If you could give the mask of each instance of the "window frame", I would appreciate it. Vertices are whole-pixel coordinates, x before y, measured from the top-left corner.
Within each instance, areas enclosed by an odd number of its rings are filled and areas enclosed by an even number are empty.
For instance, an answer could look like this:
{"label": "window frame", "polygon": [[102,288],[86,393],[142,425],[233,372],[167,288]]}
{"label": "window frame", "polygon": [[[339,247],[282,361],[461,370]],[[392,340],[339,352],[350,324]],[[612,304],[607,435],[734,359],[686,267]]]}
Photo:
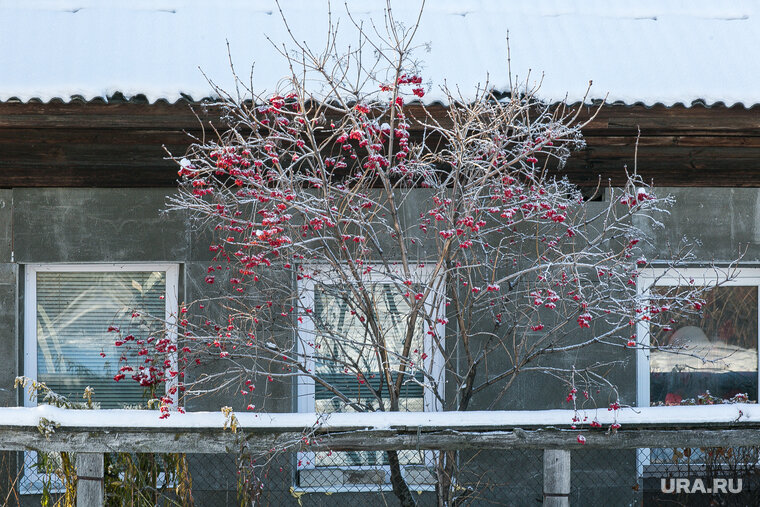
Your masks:
{"label": "window frame", "polygon": [[[661,286],[674,287],[685,286],[684,281],[693,278],[696,286],[716,286],[716,280],[724,278],[728,275],[730,268],[699,267],[690,267],[676,271],[665,268],[650,268],[642,271],[639,276],[639,282],[637,286],[638,294],[647,306],[649,298],[650,289],[654,286]],[[637,405],[641,407],[650,406],[650,376],[649,323],[640,319],[636,326],[638,346],[636,350],[637,378]],[[739,268],[733,279],[719,284],[726,287],[735,286],[755,286],[758,291],[758,298],[760,302],[760,268]],[[754,393],[755,398],[760,400],[760,330],[758,336],[758,392]],[[760,329],[760,303],[757,316]],[[700,279],[707,283],[699,284]]]}
{"label": "window frame", "polygon": [[[732,279],[719,283],[722,287],[739,286],[755,286],[758,293],[758,301],[760,301],[760,267],[739,267],[734,274],[734,267],[690,267],[678,269],[664,268],[647,268],[641,271],[638,278],[637,293],[645,307],[649,304],[649,295],[652,287],[673,287],[688,286],[685,282],[693,277],[695,286],[716,286],[718,280],[724,280],[730,273],[734,275]],[[636,325],[637,342],[636,355],[636,402],[638,407],[649,407],[651,402],[650,389],[650,327],[647,321],[639,320]],[[647,473],[647,467],[651,466],[651,448],[638,449],[638,475],[643,478]],[[758,392],[754,393],[755,399],[760,402],[760,302],[758,307],[758,335],[757,339],[758,361]],[[657,464],[658,468],[664,466],[675,469],[682,465],[676,464]],[[691,467],[700,466],[697,462]],[[700,279],[705,283],[699,284]],[[661,475],[662,471],[656,472]]]}
{"label": "window frame", "polygon": [[[165,303],[165,320],[169,337],[176,346],[177,340],[177,318],[179,310],[179,263],[155,263],[32,263],[24,265],[23,328],[23,373],[26,377],[37,380],[37,273],[76,272],[164,272],[166,280]],[[42,482],[31,478],[25,465],[19,483],[31,494],[39,493],[43,486]],[[178,386],[178,379],[174,378],[165,383],[166,392],[172,399],[176,407],[178,402],[178,390],[174,388],[174,394],[169,394],[172,387]],[[63,492],[63,485],[57,477],[51,477],[51,492]],[[34,407],[39,404],[24,393],[23,402],[25,407]],[[36,460],[36,451],[24,451],[24,463],[30,459]],[[170,359],[171,369],[176,370],[178,358],[175,352]]]}
{"label": "window frame", "polygon": [[[315,271],[316,275],[296,281],[297,299],[300,306],[298,314],[304,317],[297,325],[295,333],[297,352],[305,358],[304,365],[307,371],[314,371],[314,342],[315,330],[313,320],[302,314],[304,308],[314,308],[314,292],[317,285],[326,284],[335,279],[330,275],[332,266],[311,264],[306,269]],[[303,486],[295,484],[294,490],[308,492],[351,492],[392,491],[389,465],[342,465],[319,467],[314,464],[315,454],[312,450],[297,453],[296,471],[322,469],[329,470],[384,470],[386,479],[384,483],[326,485],[322,486]],[[423,351],[430,359],[430,365],[425,371],[437,381],[437,394],[430,389],[423,389],[423,412],[443,410],[440,401],[444,394],[444,360],[441,356],[442,352],[436,347],[430,334],[431,328],[428,322],[423,322]],[[296,410],[300,413],[315,413],[315,380],[306,375],[299,375],[296,384]],[[403,279],[401,266],[391,274],[380,272],[386,270],[386,266],[379,264],[367,264],[362,267],[371,269],[364,281],[374,284],[394,284],[393,275]],[[435,268],[426,264],[415,266],[412,270],[412,282],[429,280]],[[428,314],[445,318],[445,295],[439,298],[437,310],[429,298],[425,303]],[[422,451],[424,465],[409,465],[410,468],[428,468],[428,464],[434,462],[435,455],[434,451]],[[439,321],[434,324],[433,329],[436,335],[441,337],[441,347],[445,342],[445,325]],[[434,484],[414,483],[414,490],[425,491],[434,489]],[[445,280],[441,279],[437,285],[445,289]]]}

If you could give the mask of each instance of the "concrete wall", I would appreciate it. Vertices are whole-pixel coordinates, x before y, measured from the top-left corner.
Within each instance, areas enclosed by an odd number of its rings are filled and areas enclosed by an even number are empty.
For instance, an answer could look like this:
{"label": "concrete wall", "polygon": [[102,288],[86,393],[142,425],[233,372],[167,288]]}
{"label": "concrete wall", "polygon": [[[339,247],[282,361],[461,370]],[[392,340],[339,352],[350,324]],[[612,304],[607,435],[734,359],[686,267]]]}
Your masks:
{"label": "concrete wall", "polygon": [[[19,281],[25,263],[102,262],[176,262],[184,266],[180,300],[191,301],[209,289],[201,282],[209,259],[208,236],[194,230],[189,220],[180,213],[162,213],[166,197],[173,189],[100,189],[52,188],[0,190],[0,347],[13,353],[16,360],[0,364],[0,404],[12,404],[18,399],[11,390],[13,378],[20,373],[22,333],[19,316],[23,314],[21,299],[23,288]],[[665,188],[658,192],[674,194],[676,201],[670,216],[663,219],[664,227],[655,227],[649,220],[637,220],[636,224],[654,238],[649,256],[667,255],[669,246],[677,244],[684,236],[697,242],[694,251],[697,258],[705,261],[728,262],[745,252],[743,263],[760,263],[760,191],[753,189]],[[561,400],[564,387],[535,375],[526,375],[494,406],[500,408],[540,408],[557,405],[556,400]],[[613,374],[624,402],[634,403],[635,398],[635,368],[631,357],[628,363]],[[273,388],[265,398],[268,410],[291,410],[293,406],[289,396],[289,386],[281,385]],[[419,205],[426,199],[411,200],[402,215],[410,221],[416,220]],[[487,392],[472,408],[489,407],[498,392]],[[198,408],[212,409],[217,403],[211,400],[198,401]],[[579,358],[567,357],[559,359],[564,364],[571,364]],[[424,255],[425,245],[416,253]]]}
{"label": "concrete wall", "polygon": [[[179,213],[162,214],[166,197],[173,189],[98,189],[52,188],[0,190],[0,346],[10,360],[0,363],[0,405],[13,405],[21,401],[12,389],[13,377],[22,373],[22,335],[23,265],[29,263],[124,262],[175,262],[183,265],[180,300],[191,301],[209,289],[201,282],[210,256],[207,235],[195,231],[186,217]],[[725,262],[733,260],[746,251],[744,263],[760,263],[760,189],[736,189],[674,188],[659,190],[676,196],[676,203],[670,216],[664,219],[664,227],[656,227],[649,221],[637,220],[636,224],[653,237],[649,256],[668,254],[668,244],[676,244],[685,236],[697,241],[694,251],[699,260]],[[503,396],[498,389],[485,392],[474,401],[471,408],[504,408],[533,409],[562,406],[565,387],[549,377],[537,374],[524,374]],[[256,404],[267,411],[289,411],[294,409],[292,387],[281,381],[257,392]],[[635,403],[635,360],[632,354],[622,351],[616,358],[627,361],[625,365],[611,373],[611,378],[619,387],[623,403]],[[230,401],[208,397],[190,403],[189,408],[213,410]],[[568,356],[560,359],[562,364],[569,365],[602,352],[589,350],[582,352],[587,356]],[[410,207],[404,213],[405,219],[415,220],[419,213]],[[629,469],[630,455],[623,460]],[[283,482],[283,488],[291,480],[288,476]]]}
{"label": "concrete wall", "polygon": [[742,263],[749,265],[760,263],[760,190],[753,188],[671,188],[657,188],[658,195],[671,195],[676,199],[670,215],[663,220],[664,227],[658,227],[648,220],[637,220],[636,225],[653,237],[654,248],[651,249],[650,256],[667,256],[669,247],[681,244],[685,237],[687,241],[698,242],[693,250],[698,260],[724,263],[736,260],[744,253]]}
{"label": "concrete wall", "polygon": [[22,373],[23,315],[23,266],[28,263],[127,262],[170,262],[185,263],[192,258],[192,236],[188,234],[186,220],[180,215],[163,215],[159,212],[163,207],[167,191],[159,189],[23,189],[5,190],[0,196],[0,292],[2,328],[0,342],[5,349],[16,351],[17,363],[0,368],[0,388],[12,386],[12,377]]}

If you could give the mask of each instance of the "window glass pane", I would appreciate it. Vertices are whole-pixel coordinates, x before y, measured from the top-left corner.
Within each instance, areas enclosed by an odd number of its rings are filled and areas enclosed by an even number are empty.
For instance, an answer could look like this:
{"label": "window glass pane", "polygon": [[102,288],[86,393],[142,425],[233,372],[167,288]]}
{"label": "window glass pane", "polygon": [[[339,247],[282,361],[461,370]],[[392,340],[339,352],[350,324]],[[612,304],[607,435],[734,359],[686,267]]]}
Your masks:
{"label": "window glass pane", "polygon": [[[128,378],[118,383],[112,379],[118,371],[122,350],[114,345],[117,336],[106,331],[110,324],[119,327],[124,335],[132,334],[137,339],[146,339],[163,328],[161,322],[165,317],[166,278],[164,272],[37,272],[37,357],[38,379],[60,394],[67,396],[72,401],[82,401],[82,394],[86,386],[91,386],[95,392],[93,399],[102,408],[118,408],[143,402],[144,394],[142,386]],[[140,317],[132,317],[136,311]]]}
{"label": "window glass pane", "polygon": [[[726,400],[740,393],[747,394],[752,401],[757,401],[758,383],[758,290],[756,286],[724,286],[711,289],[704,295],[704,306],[672,322],[667,317],[653,318],[650,329],[651,345],[671,347],[672,351],[651,350],[650,359],[650,404],[655,405],[661,404],[676,405],[709,392],[713,396]],[[653,307],[665,306],[687,288],[671,287],[656,287],[651,290]]]}
{"label": "window glass pane", "polygon": [[[378,392],[387,403],[387,388],[381,375],[373,337],[367,331],[358,311],[348,303],[353,295],[336,286],[320,286],[315,289],[314,300],[314,318],[316,326],[315,353],[315,368],[320,377],[349,399],[376,408],[380,404],[370,388]],[[398,370],[407,328],[406,319],[409,313],[409,306],[405,299],[392,285],[378,283],[367,287],[384,338],[392,370]],[[358,452],[316,453],[314,466],[371,465],[387,464],[385,452]],[[414,375],[410,373],[402,388],[400,403],[403,411],[424,411],[424,397],[421,374]],[[354,411],[333,392],[319,383],[315,383],[315,411],[320,412]],[[422,326],[420,322],[414,334],[410,355],[421,354],[423,345]],[[422,453],[403,451],[400,454],[403,464],[422,463]],[[364,378],[357,378],[356,369],[364,374]]]}
{"label": "window glass pane", "polygon": [[[352,296],[334,286],[319,286],[315,291],[315,310],[317,326],[317,373],[336,373],[344,371],[346,362],[357,365],[360,371],[375,372],[379,371],[375,346],[371,335],[367,333],[361,314],[356,309],[349,306],[349,301]],[[388,352],[391,368],[398,369],[400,362],[399,356],[403,350],[403,346],[406,335],[406,318],[409,313],[409,305],[393,286],[386,284],[374,284],[367,287]],[[420,348],[422,343],[419,327],[415,335],[411,350]]]}

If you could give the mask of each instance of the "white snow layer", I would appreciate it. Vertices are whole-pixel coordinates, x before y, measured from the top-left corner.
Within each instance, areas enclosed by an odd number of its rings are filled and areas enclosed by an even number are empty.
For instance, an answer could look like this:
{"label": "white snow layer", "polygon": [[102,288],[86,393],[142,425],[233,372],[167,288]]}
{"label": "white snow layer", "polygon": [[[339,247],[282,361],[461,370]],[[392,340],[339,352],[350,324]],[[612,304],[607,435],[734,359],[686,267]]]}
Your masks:
{"label": "white snow layer", "polygon": [[[423,78],[434,86],[425,97],[425,102],[446,101],[439,85],[456,86],[467,99],[487,77],[496,90],[508,88],[506,37],[509,31],[513,74],[521,79],[544,80],[539,95],[550,101],[583,99],[590,79],[594,83],[587,100],[603,98],[613,101],[690,105],[695,100],[750,106],[760,102],[760,54],[755,48],[760,26],[760,1],[662,0],[591,0],[571,3],[564,0],[436,0],[427,2],[416,41],[431,45],[416,52],[424,65]],[[251,66],[255,62],[254,85],[258,91],[272,91],[288,70],[266,37],[279,44],[289,40],[274,0],[131,0],[127,2],[104,2],[100,0],[0,0],[0,99],[40,100],[106,97],[120,91],[128,97],[143,93],[151,102],[162,98],[174,102],[184,94],[197,100],[214,94],[200,70],[228,91],[233,89],[227,54],[227,40],[238,72],[247,80]],[[327,0],[281,0],[281,4],[295,37],[317,48],[323,47],[327,26]],[[383,28],[383,0],[348,0],[349,7],[357,19],[372,19]],[[419,0],[392,0],[394,16],[408,26],[416,19]],[[343,1],[333,1],[333,21],[340,18],[341,31],[355,44]]]}
{"label": "white snow layer", "polygon": [[[520,427],[554,427],[569,429],[575,414],[580,418],[578,426],[585,429],[595,420],[605,427],[615,422],[625,427],[659,424],[720,424],[741,427],[743,423],[757,425],[760,421],[760,406],[756,404],[730,404],[728,405],[625,408],[614,411],[603,408],[577,411],[566,410],[513,411],[336,413],[330,414],[300,413],[235,413],[240,427],[248,430],[275,429],[286,431],[301,431],[316,427],[338,431],[347,428],[387,429],[403,427],[410,428],[492,429]],[[220,412],[190,412],[183,414],[173,412],[169,418],[159,419],[159,411],[123,410],[70,410],[44,405],[36,407],[20,407],[0,408],[0,426],[36,427],[42,418],[55,422],[63,428],[109,428],[222,429],[226,417]]]}

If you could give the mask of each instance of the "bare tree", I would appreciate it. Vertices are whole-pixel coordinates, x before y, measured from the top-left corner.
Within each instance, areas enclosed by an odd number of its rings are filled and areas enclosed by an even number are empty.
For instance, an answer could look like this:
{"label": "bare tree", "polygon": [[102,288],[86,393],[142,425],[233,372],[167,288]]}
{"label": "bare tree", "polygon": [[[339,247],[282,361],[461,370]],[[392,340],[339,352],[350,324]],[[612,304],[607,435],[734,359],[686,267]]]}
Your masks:
{"label": "bare tree", "polygon": [[[209,105],[222,110],[225,129],[196,140],[187,153],[177,157],[181,185],[169,208],[191,212],[199,225],[214,232],[213,258],[204,277],[213,296],[181,308],[179,365],[157,373],[174,379],[190,366],[215,358],[225,361],[187,388],[195,394],[233,387],[243,399],[260,382],[297,379],[301,408],[320,411],[462,410],[495,407],[521,374],[538,371],[565,382],[573,406],[598,403],[618,405],[617,393],[606,374],[627,357],[623,349],[650,345],[636,338],[636,322],[651,318],[653,305],[636,291],[638,271],[650,262],[641,255],[647,239],[632,219],[657,221],[670,204],[632,171],[624,188],[598,188],[605,200],[590,200],[560,173],[571,152],[583,147],[581,107],[542,103],[536,86],[515,83],[497,96],[487,85],[465,99],[445,86],[446,108],[432,109],[419,100],[430,88],[413,57],[416,24],[406,27],[395,21],[389,6],[383,23],[363,25],[350,16],[358,45],[344,52],[338,46],[336,25],[331,25],[325,51],[314,51],[292,34],[292,49],[277,49],[292,71],[274,93],[261,94],[238,78],[235,93],[218,89],[220,99]],[[439,505],[455,505],[467,499],[458,484],[455,454],[439,453],[433,456]],[[415,504],[402,470],[415,459],[390,450],[375,461],[389,464],[393,491],[404,506]],[[697,287],[669,296],[667,312],[692,311],[703,289]],[[680,249],[661,264],[672,268],[689,256]],[[159,346],[151,355],[172,352],[158,339]]]}

